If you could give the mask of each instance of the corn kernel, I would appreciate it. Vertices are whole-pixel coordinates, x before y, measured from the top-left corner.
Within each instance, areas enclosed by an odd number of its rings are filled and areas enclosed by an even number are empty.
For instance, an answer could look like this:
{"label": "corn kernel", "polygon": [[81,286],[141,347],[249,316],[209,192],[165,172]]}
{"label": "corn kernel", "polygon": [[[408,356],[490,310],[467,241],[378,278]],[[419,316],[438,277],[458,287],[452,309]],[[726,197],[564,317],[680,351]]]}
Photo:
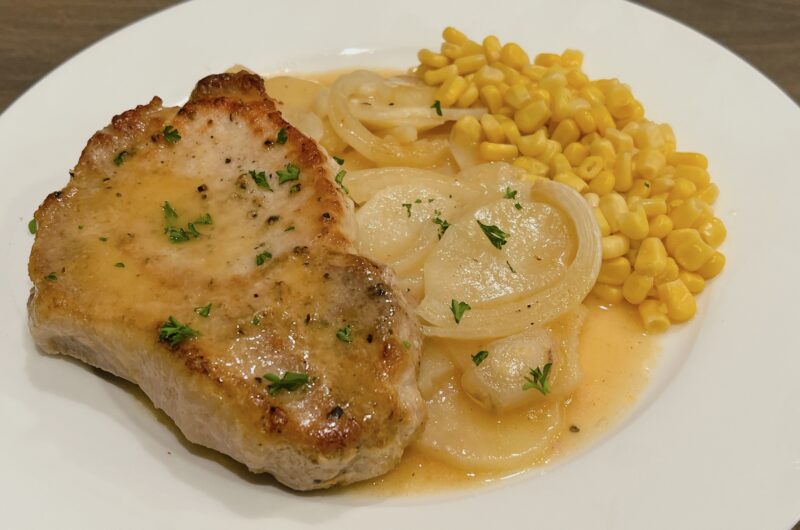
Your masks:
{"label": "corn kernel", "polygon": [[697,230],[689,228],[683,229],[675,229],[669,233],[665,240],[665,245],[669,254],[674,256],[675,249],[680,245],[685,243],[702,242],[702,240]]}
{"label": "corn kernel", "polygon": [[427,49],[423,49],[418,52],[418,58],[421,64],[429,67],[435,69],[441,68],[449,64],[449,59],[443,55],[439,54]]}
{"label": "corn kernel", "polygon": [[679,275],[679,279],[685,284],[689,291],[693,294],[698,294],[703,291],[705,284],[705,279],[700,275],[696,273],[685,271],[680,271]]}
{"label": "corn kernel", "polygon": [[508,43],[502,47],[500,55],[500,61],[509,66],[516,69],[520,69],[523,66],[530,63],[530,60],[526,52],[516,43]]}
{"label": "corn kernel", "polygon": [[676,167],[675,176],[679,178],[683,178],[689,180],[694,183],[697,189],[704,189],[710,182],[710,177],[707,171],[701,167],[686,165],[680,165]]}
{"label": "corn kernel", "polygon": [[706,170],[708,167],[708,160],[703,154],[690,152],[680,152],[676,151],[667,155],[667,163],[674,166],[685,165],[697,167]]}
{"label": "corn kernel", "polygon": [[696,185],[690,179],[676,177],[674,180],[674,184],[669,193],[670,200],[677,200],[689,198],[696,193],[697,189]]}
{"label": "corn kernel", "polygon": [[[631,199],[640,200],[644,199],[649,197],[651,188],[651,185],[649,181],[639,178],[634,180],[632,185],[630,189],[627,193],[627,197],[630,205]],[[666,203],[664,203],[665,207],[666,209]]]}
{"label": "corn kernel", "polygon": [[496,113],[502,105],[503,101],[503,97],[499,89],[496,85],[485,85],[478,90],[482,100],[492,113]]}
{"label": "corn kernel", "polygon": [[580,137],[580,131],[575,121],[571,119],[565,119],[559,123],[552,134],[551,139],[555,140],[565,147],[572,143],[577,141]]}
{"label": "corn kernel", "polygon": [[578,142],[573,142],[565,147],[563,153],[572,166],[579,166],[582,161],[589,155],[589,148]]}
{"label": "corn kernel", "polygon": [[605,96],[601,90],[591,84],[588,85],[579,90],[579,96],[584,99],[588,101],[592,106],[597,105],[605,105]]}
{"label": "corn kernel", "polygon": [[451,64],[437,69],[427,71],[424,75],[424,80],[426,84],[433,86],[442,84],[449,79],[458,75],[458,70],[456,66]]}
{"label": "corn kernel", "polygon": [[546,147],[547,137],[544,129],[540,129],[535,133],[531,135],[521,136],[518,141],[518,146],[520,150],[525,156],[536,157],[542,154]]}
{"label": "corn kernel", "polygon": [[625,281],[631,272],[631,266],[629,261],[624,257],[620,256],[609,260],[604,260],[601,265],[597,280],[598,282],[613,285],[623,285]]}
{"label": "corn kernel", "polygon": [[616,153],[631,152],[633,151],[633,137],[614,128],[610,128],[605,131],[605,136],[611,143]]}
{"label": "corn kernel", "polygon": [[615,178],[612,172],[605,170],[600,172],[597,176],[590,181],[589,186],[590,191],[595,193],[602,197],[603,196],[611,192],[614,188],[615,182]]}
{"label": "corn kernel", "polygon": [[509,105],[515,109],[519,109],[525,106],[531,99],[531,97],[525,85],[521,83],[514,83],[504,95],[504,101]]}
{"label": "corn kernel", "polygon": [[653,179],[665,165],[665,156],[660,151],[653,149],[641,149],[636,155],[634,159],[634,163],[637,175],[646,179]]}
{"label": "corn kernel", "polygon": [[539,176],[543,176],[547,174],[549,170],[549,166],[529,156],[518,156],[511,165],[523,168],[530,174]]}
{"label": "corn kernel", "polygon": [[582,65],[584,56],[580,50],[572,49],[567,49],[561,54],[561,58],[560,62],[562,66],[579,68]]}
{"label": "corn kernel", "polygon": [[684,269],[691,272],[695,272],[715,254],[715,249],[701,240],[699,241],[687,241],[676,246],[671,254],[679,265]]}
{"label": "corn kernel", "polygon": [[599,207],[594,207],[593,211],[595,219],[600,230],[601,236],[609,236],[611,232],[610,227],[603,213]]}
{"label": "corn kernel", "polygon": [[619,231],[619,220],[621,215],[629,210],[623,197],[616,193],[609,193],[605,195],[601,195],[600,203],[600,207],[608,222],[612,233]]}
{"label": "corn kernel", "polygon": [[651,195],[658,195],[662,193],[667,193],[671,190],[674,185],[674,179],[670,177],[658,177],[652,181],[651,186]]}
{"label": "corn kernel", "polygon": [[518,148],[514,145],[489,142],[481,142],[479,145],[479,151],[480,155],[484,160],[491,161],[509,161],[518,155]]}
{"label": "corn kernel", "polygon": [[580,141],[584,145],[590,148],[593,143],[599,139],[602,138],[598,132],[593,132],[583,136]]}
{"label": "corn kernel", "polygon": [[657,300],[644,300],[638,307],[639,312],[646,330],[651,333],[658,333],[666,331],[670,325],[669,319],[665,313],[666,307],[662,312],[662,303]]}
{"label": "corn kernel", "polygon": [[473,105],[477,100],[479,96],[479,92],[477,87],[474,83],[470,82],[467,88],[462,93],[459,97],[456,103],[458,107],[467,108]]}
{"label": "corn kernel", "polygon": [[719,194],[719,189],[716,184],[711,183],[706,187],[698,192],[696,196],[705,203],[709,205],[713,205],[717,199]]}
{"label": "corn kernel", "polygon": [[616,153],[612,143],[605,138],[599,138],[592,143],[590,147],[591,154],[602,157],[608,168],[616,160]]}
{"label": "corn kernel", "polygon": [[[629,250],[625,255],[625,256],[631,263],[635,263],[636,257],[637,259],[639,249],[632,246]],[[641,241],[642,240],[633,241],[632,239],[631,244],[636,243],[640,243]]]}
{"label": "corn kernel", "polygon": [[561,56],[557,54],[549,53],[541,53],[536,56],[535,60],[535,64],[538,65],[548,67],[560,64],[561,60]]}
{"label": "corn kernel", "polygon": [[588,187],[587,183],[581,179],[571,172],[564,172],[562,173],[558,173],[554,176],[553,180],[562,184],[564,184],[572,188],[579,193],[584,192]]}
{"label": "corn kernel", "polygon": [[632,210],[624,213],[619,217],[620,232],[624,235],[631,239],[640,240],[645,238],[649,232],[649,226],[647,217],[645,211],[641,206],[637,206]]}
{"label": "corn kernel", "polygon": [[553,157],[550,163],[553,170],[553,174],[562,173],[572,173],[572,167],[562,152]]}
{"label": "corn kernel", "polygon": [[457,67],[459,75],[463,75],[476,72],[482,67],[486,65],[486,60],[485,55],[481,54],[462,56],[455,60],[453,64]]}
{"label": "corn kernel", "polygon": [[650,228],[648,236],[658,238],[660,239],[665,237],[673,230],[673,223],[670,217],[664,214],[659,214],[649,221],[649,226]]}
{"label": "corn kernel", "polygon": [[583,134],[588,134],[594,132],[596,129],[596,125],[594,117],[592,114],[590,109],[583,108],[575,111],[573,114],[573,118]]}
{"label": "corn kernel", "polygon": [[500,84],[504,79],[503,72],[497,69],[487,65],[485,65],[478,70],[475,74],[474,81],[479,88],[481,88],[487,85]]}
{"label": "corn kernel", "polygon": [[594,208],[599,207],[599,197],[596,193],[588,192],[583,195],[584,199],[590,207]]}
{"label": "corn kernel", "polygon": [[662,214],[666,214],[667,210],[667,206],[665,201],[661,199],[648,198],[644,198],[638,203],[645,211],[648,217],[651,218]]}
{"label": "corn kernel", "polygon": [[632,160],[631,153],[622,153],[617,157],[614,165],[615,185],[615,190],[619,192],[625,192],[631,189],[633,183],[632,168]]}
{"label": "corn kernel", "polygon": [[712,217],[712,218],[700,224],[697,229],[704,241],[715,248],[719,247],[725,240],[727,233],[724,223],[718,217]]}
{"label": "corn kernel", "polygon": [[654,282],[656,286],[678,279],[679,275],[679,268],[677,263],[672,257],[668,257],[664,268],[661,273],[657,274],[655,277],[655,282]]}
{"label": "corn kernel", "polygon": [[455,44],[460,45],[467,41],[468,37],[463,33],[457,29],[451,26],[447,26],[443,31],[442,36],[445,41]]}
{"label": "corn kernel", "polygon": [[503,73],[504,78],[504,82],[509,85],[521,82],[525,79],[518,71],[502,62],[495,62],[490,65],[499,70]]}
{"label": "corn kernel", "polygon": [[607,236],[602,238],[601,247],[602,245],[602,255],[604,260],[608,260],[624,256],[628,251],[630,247],[630,241],[628,237],[619,234]]}
{"label": "corn kernel", "polygon": [[681,322],[691,319],[696,314],[696,303],[694,297],[683,282],[677,279],[658,286],[659,298],[667,305],[667,314],[672,321]]}
{"label": "corn kernel", "polygon": [[708,261],[695,272],[699,273],[704,279],[708,280],[718,275],[724,267],[726,260],[724,255],[716,251]]}
{"label": "corn kernel", "polygon": [[545,147],[543,151],[537,158],[541,161],[549,164],[552,157],[561,152],[561,145],[557,142],[550,140],[545,140]]}
{"label": "corn kernel", "polygon": [[577,69],[571,69],[566,74],[568,86],[574,89],[579,89],[584,86],[589,82],[588,76],[581,71]]}
{"label": "corn kernel", "polygon": [[591,107],[591,112],[596,124],[596,129],[603,135],[607,129],[615,128],[615,123],[607,108],[603,105],[595,105]]}
{"label": "corn kernel", "polygon": [[583,160],[576,170],[579,177],[587,181],[591,180],[601,173],[604,167],[604,162],[602,158],[598,156],[589,156]]}
{"label": "corn kernel", "polygon": [[483,50],[482,46],[474,41],[468,39],[464,43],[460,44],[464,53],[462,55],[470,55],[483,54]]}
{"label": "corn kernel", "polygon": [[520,141],[521,135],[516,125],[513,121],[509,119],[504,116],[505,119],[500,122],[501,127],[506,138],[508,142],[512,143],[516,145]]}
{"label": "corn kernel", "polygon": [[625,299],[632,304],[640,304],[645,300],[650,290],[653,286],[654,281],[652,276],[647,276],[634,272],[628,276],[623,285],[622,292]]}
{"label": "corn kernel", "polygon": [[483,41],[483,51],[487,58],[490,62],[494,62],[500,60],[500,55],[502,47],[499,40],[496,36],[491,35],[486,37]]}
{"label": "corn kernel", "polygon": [[660,275],[665,269],[667,265],[667,252],[661,240],[655,237],[648,237],[642,241],[634,264],[636,272],[644,275],[655,276]]}
{"label": "corn kernel", "polygon": [[591,293],[598,297],[601,301],[612,304],[619,303],[623,300],[622,290],[619,286],[609,285],[608,284],[596,283]]}
{"label": "corn kernel", "polygon": [[435,96],[442,106],[449,107],[455,104],[459,97],[467,88],[468,84],[465,78],[461,76],[455,76],[446,80],[438,89]]}
{"label": "corn kernel", "polygon": [[481,117],[480,122],[482,130],[487,140],[494,143],[502,143],[506,140],[502,127],[496,117],[490,114],[486,114]]}
{"label": "corn kernel", "polygon": [[640,149],[651,149],[660,150],[664,144],[664,140],[662,130],[655,123],[649,122],[640,123],[633,135],[635,145]]}
{"label": "corn kernel", "polygon": [[441,45],[441,54],[452,60],[454,60],[464,55],[464,51],[461,46],[451,43],[446,42]]}
{"label": "corn kernel", "polygon": [[481,141],[482,129],[481,125],[475,117],[470,115],[466,115],[456,121],[451,132],[452,136],[457,143],[464,144],[475,144]]}
{"label": "corn kernel", "polygon": [[514,116],[514,120],[522,133],[532,133],[544,125],[550,117],[551,113],[549,108],[545,102],[539,100],[531,103],[516,112]]}

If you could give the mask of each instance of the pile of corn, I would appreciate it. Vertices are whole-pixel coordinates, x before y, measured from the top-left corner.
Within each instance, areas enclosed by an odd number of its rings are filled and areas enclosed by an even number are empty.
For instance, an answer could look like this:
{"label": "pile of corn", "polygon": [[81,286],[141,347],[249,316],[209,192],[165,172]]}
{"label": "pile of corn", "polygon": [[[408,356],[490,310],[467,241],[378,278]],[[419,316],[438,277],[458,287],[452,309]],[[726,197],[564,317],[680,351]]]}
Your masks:
{"label": "pile of corn", "polygon": [[541,53],[533,61],[517,43],[501,44],[496,36],[486,37],[480,45],[453,27],[445,28],[440,52],[420,50],[417,75],[429,85],[438,87],[436,97],[443,107],[485,107],[489,111],[479,119],[468,115],[454,124],[453,137],[477,147],[481,159],[488,161],[507,161],[525,169],[534,178],[549,178],[567,185],[582,194],[591,205],[602,234],[603,263],[593,293],[607,303],[627,302],[636,305],[648,332],[665,331],[671,323],[689,320],[696,314],[695,296],[705,289],[705,282],[719,274],[725,263],[725,256],[717,250],[726,237],[726,228],[711,210],[719,191],[707,172],[708,161],[703,154],[676,151],[676,138],[670,126],[646,121],[642,104],[635,99],[629,87],[614,79],[590,80],[582,70],[583,53],[568,49],[563,54]]}

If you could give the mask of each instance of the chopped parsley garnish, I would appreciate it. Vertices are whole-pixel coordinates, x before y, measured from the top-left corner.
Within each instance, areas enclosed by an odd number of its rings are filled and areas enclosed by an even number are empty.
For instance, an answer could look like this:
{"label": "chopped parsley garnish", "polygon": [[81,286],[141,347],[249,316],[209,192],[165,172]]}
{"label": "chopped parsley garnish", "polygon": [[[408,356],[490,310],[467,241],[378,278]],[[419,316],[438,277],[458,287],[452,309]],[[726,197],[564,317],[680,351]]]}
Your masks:
{"label": "chopped parsley garnish", "polygon": [[165,140],[170,143],[177,143],[181,138],[178,130],[171,125],[166,125],[163,130],[163,135]]}
{"label": "chopped parsley garnish", "polygon": [[83,230],[84,226],[85,225],[78,225],[78,229],[81,230]]}
{"label": "chopped parsley garnish", "polygon": [[271,382],[268,386],[269,395],[274,396],[281,390],[292,391],[297,390],[309,382],[309,378],[307,374],[287,371],[280,377],[274,374],[270,373],[265,374],[263,377]]}
{"label": "chopped parsley garnish", "polygon": [[202,317],[208,317],[210,313],[212,307],[211,303],[207,304],[207,305],[195,308],[194,311],[197,314]]}
{"label": "chopped parsley garnish", "polygon": [[272,215],[268,217],[267,222],[268,225],[271,225],[278,221],[280,218],[280,216],[276,215]]}
{"label": "chopped parsley garnish", "polygon": [[251,322],[254,325],[260,325],[261,321],[261,317],[260,314],[257,313],[252,317]]}
{"label": "chopped parsley garnish", "polygon": [[31,235],[32,234],[36,234],[36,233],[38,229],[38,225],[36,219],[31,219],[28,224],[28,229]]}
{"label": "chopped parsley garnish", "polygon": [[471,356],[473,363],[477,366],[478,366],[488,357],[489,353],[488,351],[484,350],[482,350]]}
{"label": "chopped parsley garnish", "polygon": [[506,261],[508,267],[511,271],[512,273],[516,274],[517,272],[510,263],[509,261]]}
{"label": "chopped parsley garnish", "polygon": [[529,376],[524,377],[527,382],[522,386],[523,391],[533,388],[545,395],[550,392],[549,384],[547,378],[553,363],[546,363],[542,369],[542,367],[538,367],[535,369],[530,369]]}
{"label": "chopped parsley garnish", "polygon": [[162,325],[159,331],[159,340],[170,343],[168,344],[173,347],[185,340],[199,336],[200,333],[186,325],[182,324],[172,316],[169,316],[168,320]]}
{"label": "chopped parsley garnish", "polygon": [[422,202],[423,201],[419,198],[418,198],[413,201],[417,204],[421,204]]}
{"label": "chopped parsley garnish", "polygon": [[166,227],[165,230],[165,234],[167,234],[170,241],[174,243],[189,241],[191,238],[192,234],[186,230],[182,228],[178,227]]}
{"label": "chopped parsley garnish", "polygon": [[511,234],[506,233],[496,226],[494,225],[484,225],[480,220],[476,220],[483,232],[495,248],[500,249],[507,243],[507,239]]}
{"label": "chopped parsley garnish", "polygon": [[176,210],[172,207],[168,201],[165,201],[162,206],[163,211],[165,219],[173,219],[178,217]]}
{"label": "chopped parsley garnish", "polygon": [[194,221],[194,224],[209,225],[213,224],[212,216],[208,213],[203,213],[198,219]]}
{"label": "chopped parsley garnish", "polygon": [[278,181],[280,185],[286,182],[298,180],[300,173],[300,168],[292,163],[286,165],[285,169],[277,171]]}
{"label": "chopped parsley garnish", "polygon": [[410,349],[412,345],[410,341],[404,340],[402,343],[403,347],[407,349]]}
{"label": "chopped parsley garnish", "polygon": [[125,264],[122,262],[118,262],[114,264],[115,267],[120,268],[125,268]]}
{"label": "chopped parsley garnish", "polygon": [[107,242],[108,240],[108,238],[104,236],[98,237],[99,241],[103,242]]}
{"label": "chopped parsley garnish", "polygon": [[294,225],[290,225],[286,228],[285,228],[284,232],[288,232],[296,230]]}
{"label": "chopped parsley garnish", "polygon": [[441,102],[437,99],[430,107],[435,109],[438,116],[442,116],[443,115],[441,107]]}
{"label": "chopped parsley garnish", "polygon": [[127,150],[123,150],[113,159],[113,163],[117,166],[121,166],[131,155],[130,154]]}
{"label": "chopped parsley garnish", "polygon": [[450,307],[454,317],[455,322],[459,324],[463,316],[466,311],[471,309],[471,306],[465,302],[460,302],[452,298]]}
{"label": "chopped parsley garnish", "polygon": [[507,187],[505,193],[504,198],[509,199],[515,199],[518,193],[518,191],[517,190],[513,190],[509,187]]}
{"label": "chopped parsley garnish", "polygon": [[444,234],[450,226],[449,222],[441,218],[441,213],[438,209],[434,211],[435,216],[432,220],[433,223],[439,225],[438,239],[441,239]]}
{"label": "chopped parsley garnish", "polygon": [[337,339],[347,343],[352,343],[353,340],[352,335],[352,328],[349,324],[337,330],[336,335]]}
{"label": "chopped parsley garnish", "polygon": [[344,164],[345,160],[336,156],[333,156],[334,161],[340,166]]}
{"label": "chopped parsley garnish", "polygon": [[288,138],[288,136],[285,128],[281,128],[278,133],[277,136],[275,143],[280,144],[285,144]]}
{"label": "chopped parsley garnish", "polygon": [[189,223],[188,226],[188,232],[192,237],[196,238],[200,236],[201,235],[199,231],[195,227],[194,223]]}
{"label": "chopped parsley garnish", "polygon": [[57,276],[55,272],[52,272],[45,276],[45,278],[46,280],[51,281],[55,281],[57,280]]}
{"label": "chopped parsley garnish", "polygon": [[346,170],[342,170],[337,173],[335,177],[335,181],[342,189],[347,194],[349,194],[349,189],[343,184],[343,180],[346,175]]}
{"label": "chopped parsley garnish", "polygon": [[403,203],[402,206],[404,208],[407,210],[407,215],[410,219],[411,215],[411,212],[412,204],[408,203]]}
{"label": "chopped parsley garnish", "polygon": [[268,181],[266,173],[263,171],[257,172],[254,170],[250,170],[248,173],[256,184],[258,186],[266,189],[270,191],[273,191]]}
{"label": "chopped parsley garnish", "polygon": [[258,254],[257,255],[255,259],[257,267],[258,266],[260,266],[264,264],[267,260],[272,259],[272,255],[269,251],[265,251]]}
{"label": "chopped parsley garnish", "polygon": [[300,183],[296,183],[291,187],[289,191],[290,193],[291,194],[299,192],[301,189],[301,185]]}
{"label": "chopped parsley garnish", "polygon": [[517,210],[521,210],[522,209],[522,205],[518,202],[514,204],[514,206]]}

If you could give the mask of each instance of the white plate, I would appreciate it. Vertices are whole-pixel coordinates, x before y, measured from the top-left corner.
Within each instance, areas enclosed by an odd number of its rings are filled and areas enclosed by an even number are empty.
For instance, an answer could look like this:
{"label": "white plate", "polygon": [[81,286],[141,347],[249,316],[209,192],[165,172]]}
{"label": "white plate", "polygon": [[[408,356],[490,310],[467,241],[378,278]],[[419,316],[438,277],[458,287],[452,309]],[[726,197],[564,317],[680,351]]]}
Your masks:
{"label": "white plate", "polygon": [[[789,528],[800,516],[800,342],[797,331],[800,284],[797,279],[800,182],[797,172],[800,110],[769,81],[723,48],[678,24],[631,4],[603,2],[463,1],[452,5],[415,0],[392,3],[340,0],[336,2],[193,2],[158,14],[104,40],[57,69],[23,96],[0,119],[0,171],[6,187],[2,195],[4,295],[0,304],[0,332],[5,337],[0,374],[0,516],[6,528],[296,528],[320,525],[345,528],[468,528],[508,522],[515,527],[568,528]],[[701,316],[665,337],[663,361],[634,413],[590,449],[552,467],[486,490],[406,499],[368,499],[341,495],[295,495],[210,459],[205,451],[184,444],[168,422],[159,422],[129,386],[62,358],[46,357],[36,352],[26,328],[28,219],[46,193],[62,187],[88,137],[114,114],[161,94],[167,103],[182,100],[198,78],[240,62],[260,71],[319,70],[351,65],[410,66],[417,47],[438,45],[441,28],[452,23],[475,37],[493,33],[537,51],[584,50],[590,76],[616,76],[633,86],[651,118],[672,123],[682,148],[708,153],[713,175],[723,191],[716,209],[728,225],[728,267],[702,298]]]}

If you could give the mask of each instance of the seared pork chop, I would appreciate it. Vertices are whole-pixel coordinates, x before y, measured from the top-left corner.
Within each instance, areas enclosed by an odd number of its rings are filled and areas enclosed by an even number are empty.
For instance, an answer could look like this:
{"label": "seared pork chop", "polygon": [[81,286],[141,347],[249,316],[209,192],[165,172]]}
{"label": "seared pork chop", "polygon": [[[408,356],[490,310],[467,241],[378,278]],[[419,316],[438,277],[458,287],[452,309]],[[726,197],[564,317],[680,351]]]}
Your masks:
{"label": "seared pork chop", "polygon": [[393,284],[391,272],[354,252],[352,205],[332,179],[338,168],[318,145],[283,120],[258,76],[242,73],[211,76],[200,81],[183,108],[164,108],[159,98],[113,118],[111,125],[90,138],[66,188],[47,197],[35,215],[39,227],[28,264],[33,287],[29,303],[30,329],[37,344],[44,352],[69,355],[136,383],[174,421],[189,440],[228,454],[255,472],[267,472],[292,489],[308,490],[349,483],[382,474],[394,466],[421,424],[425,411],[415,382],[421,340],[414,317]]}

